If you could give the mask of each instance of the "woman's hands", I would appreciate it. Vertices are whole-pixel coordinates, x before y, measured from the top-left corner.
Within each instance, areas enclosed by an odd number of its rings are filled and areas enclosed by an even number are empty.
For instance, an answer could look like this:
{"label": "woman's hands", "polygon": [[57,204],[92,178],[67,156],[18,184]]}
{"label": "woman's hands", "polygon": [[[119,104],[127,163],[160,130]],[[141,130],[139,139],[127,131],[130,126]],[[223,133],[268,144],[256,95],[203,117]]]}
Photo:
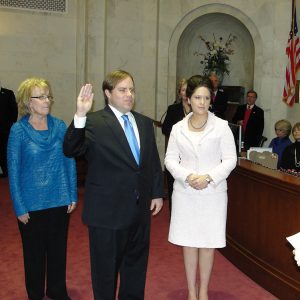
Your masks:
{"label": "woman's hands", "polygon": [[72,202],[69,206],[68,204],[68,208],[67,213],[70,213],[74,211],[76,207],[76,203],[74,202]]}
{"label": "woman's hands", "polygon": [[93,99],[94,95],[92,91],[92,85],[90,84],[85,84],[81,89],[77,99],[77,106],[76,115],[79,117],[85,117],[87,113],[91,108],[93,103]]}
{"label": "woman's hands", "polygon": [[[17,217],[19,221],[23,223],[25,226],[28,223],[30,218],[29,213],[27,213],[23,215]],[[76,204],[77,203],[73,202],[69,205],[68,206],[67,213],[69,213],[73,212],[76,208]]]}
{"label": "woman's hands", "polygon": [[208,185],[208,181],[207,183],[206,179],[208,175],[202,175],[194,174],[190,174],[187,178],[187,183],[193,188],[199,190],[205,189]]}
{"label": "woman's hands", "polygon": [[26,225],[29,221],[30,217],[28,213],[25,214],[17,217],[19,221]]}

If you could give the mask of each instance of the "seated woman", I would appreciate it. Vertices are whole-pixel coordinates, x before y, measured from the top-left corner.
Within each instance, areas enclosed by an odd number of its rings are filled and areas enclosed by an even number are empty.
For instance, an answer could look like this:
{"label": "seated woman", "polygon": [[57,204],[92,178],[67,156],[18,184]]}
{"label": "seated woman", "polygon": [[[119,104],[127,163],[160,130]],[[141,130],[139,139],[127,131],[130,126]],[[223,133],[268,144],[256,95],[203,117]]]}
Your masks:
{"label": "seated woman", "polygon": [[282,155],[280,166],[280,168],[297,172],[300,172],[300,122],[298,122],[293,126],[292,131],[292,133],[295,140],[295,142],[285,148]]}
{"label": "seated woman", "polygon": [[278,161],[277,168],[279,168],[281,163],[281,159],[284,149],[292,143],[289,137],[291,132],[292,127],[290,122],[286,120],[283,119],[276,122],[274,127],[276,136],[278,137],[272,139],[271,143],[268,146],[272,148],[272,152],[277,154],[278,156]]}

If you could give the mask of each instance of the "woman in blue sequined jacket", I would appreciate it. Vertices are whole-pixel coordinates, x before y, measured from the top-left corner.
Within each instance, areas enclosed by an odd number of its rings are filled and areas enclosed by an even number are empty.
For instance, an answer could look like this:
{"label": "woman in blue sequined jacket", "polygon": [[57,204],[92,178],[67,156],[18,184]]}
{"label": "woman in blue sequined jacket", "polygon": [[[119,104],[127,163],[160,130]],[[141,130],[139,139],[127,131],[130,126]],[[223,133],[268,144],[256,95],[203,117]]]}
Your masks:
{"label": "woman in blue sequined jacket", "polygon": [[17,99],[20,119],[11,128],[8,144],[8,169],[10,190],[14,208],[17,218],[23,246],[26,288],[29,299],[43,299],[45,293],[50,299],[69,300],[66,285],[66,254],[69,214],[75,209],[77,200],[76,168],[74,160],[63,156],[62,145],[66,127],[64,122],[50,115],[50,111],[53,100],[51,88],[49,82],[44,79],[36,78],[30,78],[21,83],[17,95]]}

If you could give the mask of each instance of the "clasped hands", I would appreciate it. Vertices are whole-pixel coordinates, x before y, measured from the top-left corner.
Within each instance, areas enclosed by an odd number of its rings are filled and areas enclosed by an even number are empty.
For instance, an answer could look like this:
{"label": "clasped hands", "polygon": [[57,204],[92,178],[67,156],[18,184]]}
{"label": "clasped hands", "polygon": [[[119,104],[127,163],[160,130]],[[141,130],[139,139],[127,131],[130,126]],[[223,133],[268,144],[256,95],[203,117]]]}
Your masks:
{"label": "clasped hands", "polygon": [[193,188],[199,190],[205,189],[208,185],[208,181],[207,183],[206,178],[208,177],[207,173],[206,175],[192,174],[191,174],[187,177],[186,182]]}

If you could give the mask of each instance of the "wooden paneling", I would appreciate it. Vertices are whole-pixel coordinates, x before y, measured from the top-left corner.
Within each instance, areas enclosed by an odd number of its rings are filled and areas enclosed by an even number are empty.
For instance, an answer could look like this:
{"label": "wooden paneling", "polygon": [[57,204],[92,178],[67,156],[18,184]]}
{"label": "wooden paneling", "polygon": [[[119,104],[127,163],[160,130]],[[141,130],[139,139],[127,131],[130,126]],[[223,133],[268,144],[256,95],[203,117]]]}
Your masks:
{"label": "wooden paneling", "polygon": [[228,179],[228,195],[227,246],[221,252],[251,278],[273,294],[283,300],[300,299],[300,269],[294,261],[290,244],[286,241],[286,237],[300,231],[300,179],[276,170],[272,170],[240,158],[237,166]]}

